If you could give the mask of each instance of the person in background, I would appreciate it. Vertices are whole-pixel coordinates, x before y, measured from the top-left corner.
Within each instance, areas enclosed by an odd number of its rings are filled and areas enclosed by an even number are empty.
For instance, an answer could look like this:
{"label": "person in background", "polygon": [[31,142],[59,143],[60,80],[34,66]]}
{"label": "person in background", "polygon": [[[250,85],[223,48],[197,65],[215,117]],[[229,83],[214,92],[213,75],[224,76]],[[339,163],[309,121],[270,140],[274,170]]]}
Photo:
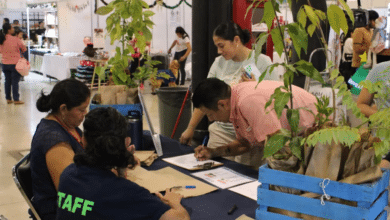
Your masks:
{"label": "person in background", "polygon": [[353,43],[353,50],[352,67],[357,68],[359,68],[361,64],[361,60],[360,55],[361,55],[368,51],[369,48],[371,44],[372,34],[372,29],[375,28],[375,21],[379,16],[379,14],[375,11],[370,9],[369,14],[369,22],[366,27],[362,27],[358,28],[355,29],[352,35]]}
{"label": "person in background", "polygon": [[[14,36],[18,37],[23,43],[27,48],[28,45],[26,41],[27,37],[25,33],[24,33],[20,27],[14,27],[15,31],[14,32]],[[27,49],[23,54],[23,57],[27,60],[29,60],[29,56],[28,51]],[[24,76],[21,76],[20,81],[24,81]]]}
{"label": "person in background", "polygon": [[185,67],[186,61],[192,50],[190,42],[189,36],[181,26],[177,27],[175,31],[177,38],[172,44],[168,51],[168,54],[170,54],[173,47],[176,45],[176,47],[175,54],[173,59],[175,60],[179,60],[180,66],[180,72],[179,76],[176,81],[176,84],[184,85],[186,76]]}
{"label": "person in background", "polygon": [[4,18],[3,21],[3,25],[6,23],[10,23],[9,18]]}
{"label": "person in background", "polygon": [[[383,82],[383,86],[382,91],[388,96],[387,100],[374,99],[375,94],[370,93],[367,88],[363,87],[359,95],[357,102],[357,106],[366,117],[369,117],[377,112],[378,112],[378,108],[384,109],[385,108],[390,108],[390,60],[385,62],[379,63],[368,73],[366,80],[370,81],[373,84],[377,82]],[[381,161],[380,166],[382,168],[390,169],[390,154],[389,154]],[[375,105],[374,103],[375,100]]]}
{"label": "person in background", "polygon": [[[146,189],[127,179],[126,174],[128,168],[135,168],[138,164],[132,153],[127,149],[131,141],[130,137],[127,137],[127,120],[114,108],[109,107],[107,108],[97,108],[90,111],[86,116],[83,124],[84,130],[84,135],[82,139],[85,147],[85,151],[74,155],[74,163],[68,166],[63,172],[61,176],[58,191],[58,204],[56,220],[107,219],[117,220],[122,219],[135,219],[166,220],[175,219],[188,220],[190,219],[187,211],[180,203],[183,196],[168,189],[163,197],[160,193],[157,193],[158,197],[154,196]],[[74,204],[77,205],[77,198],[79,198],[80,206],[70,206],[65,202],[70,196],[76,199]]]}
{"label": "person in background", "polygon": [[83,151],[83,145],[81,140],[82,132],[78,127],[84,119],[90,100],[90,89],[83,83],[74,79],[67,79],[57,83],[52,90],[50,94],[46,95],[42,91],[40,96],[36,103],[37,109],[41,112],[48,112],[48,115],[41,120],[37,127],[31,143],[30,161],[33,196],[32,203],[42,220],[51,220],[55,219],[57,202],[57,191],[60,179],[60,175],[67,166],[73,163],[73,158],[76,153]]}
{"label": "person in background", "polygon": [[356,71],[356,68],[352,67],[353,47],[353,41],[351,32],[349,31],[345,37],[346,40],[345,41],[343,47],[341,61],[339,68],[339,70],[341,74],[344,78],[344,80],[347,85],[349,89],[351,89],[351,85],[348,82],[348,81]]}
{"label": "person in background", "polygon": [[15,27],[20,27],[19,20],[13,20],[13,22],[12,26]]}
{"label": "person in background", "polygon": [[[283,82],[273,81],[249,82],[245,82],[230,86],[224,82],[216,78],[208,78],[200,83],[194,92],[192,100],[194,107],[199,109],[208,117],[209,121],[213,121],[232,122],[236,135],[236,139],[222,146],[215,148],[205,147],[201,145],[195,148],[195,156],[200,160],[204,160],[221,156],[233,156],[242,154],[247,152],[251,155],[246,160],[250,167],[256,169],[264,163],[263,158],[264,143],[267,136],[275,133],[281,129],[290,129],[285,112],[279,120],[275,111],[271,107],[264,109],[266,103],[270,98],[276,88],[283,86]],[[317,101],[315,96],[301,88],[293,86],[292,90],[294,107],[295,109],[303,108],[311,110],[315,115],[317,111],[315,105]],[[307,128],[314,125],[314,115],[303,109],[301,109],[299,127],[302,128]]]}
{"label": "person in background", "polygon": [[[233,85],[238,83],[241,81],[256,80],[253,75],[251,80],[242,73],[242,68],[249,64],[255,64],[256,62],[254,52],[246,47],[245,44],[249,42],[251,35],[248,30],[242,30],[240,26],[234,23],[221,23],[214,31],[213,36],[214,43],[218,49],[218,54],[222,55],[217,57],[212,65],[208,74],[208,78],[214,77],[223,81],[229,85]],[[235,140],[236,140],[236,134],[232,123],[228,122],[227,123],[218,121],[211,124],[208,128],[210,135],[208,147],[215,148],[225,145]],[[179,141],[183,144],[189,144],[193,137],[195,129],[205,115],[199,108],[195,108],[191,119],[186,130],[182,134]],[[271,58],[261,53],[257,59],[257,67],[261,73],[265,71],[268,66],[272,64]],[[229,159],[248,165],[250,154],[245,154],[234,158],[230,157]],[[279,79],[275,72],[268,72],[263,80],[273,80],[278,81]],[[248,58],[252,51],[252,55],[248,60]]]}
{"label": "person in background", "polygon": [[[2,55],[2,69],[4,73],[5,77],[5,91],[6,99],[8,104],[14,103],[15,104],[24,104],[24,102],[20,101],[19,90],[19,83],[21,76],[15,69],[17,63],[21,56],[21,54],[27,51],[26,47],[23,43],[18,37],[12,36],[14,33],[14,28],[8,23],[4,23],[2,33],[0,33],[0,52]],[[11,88],[12,90],[12,98],[11,95]]]}

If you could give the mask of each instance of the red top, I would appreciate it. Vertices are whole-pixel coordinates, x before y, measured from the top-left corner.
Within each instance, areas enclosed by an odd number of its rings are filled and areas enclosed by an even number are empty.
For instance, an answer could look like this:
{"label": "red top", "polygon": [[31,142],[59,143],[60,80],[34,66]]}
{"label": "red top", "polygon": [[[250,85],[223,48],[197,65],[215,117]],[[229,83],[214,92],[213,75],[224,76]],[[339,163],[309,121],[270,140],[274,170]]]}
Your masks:
{"label": "red top", "polygon": [[[245,139],[253,146],[265,140],[266,136],[274,133],[282,128],[289,129],[289,125],[286,116],[286,110],[278,120],[275,110],[270,111],[273,107],[273,103],[266,111],[264,108],[266,103],[274,92],[275,88],[282,86],[283,82],[273,81],[263,81],[255,88],[258,82],[244,82],[231,87],[231,109],[230,120],[233,124],[236,132],[236,136],[238,140]],[[301,107],[308,108],[316,114],[317,112],[315,105],[317,102],[315,96],[301,88],[294,86],[292,87],[293,95],[294,108],[299,108]],[[302,109],[300,111],[300,127],[309,127],[313,125],[314,121],[314,116],[310,113]]]}
{"label": "red top", "polygon": [[21,52],[25,52],[27,50],[25,45],[23,43],[18,37],[7,34],[6,39],[0,47],[0,52],[2,55],[2,63],[5,64],[17,64],[18,61],[21,57]]}

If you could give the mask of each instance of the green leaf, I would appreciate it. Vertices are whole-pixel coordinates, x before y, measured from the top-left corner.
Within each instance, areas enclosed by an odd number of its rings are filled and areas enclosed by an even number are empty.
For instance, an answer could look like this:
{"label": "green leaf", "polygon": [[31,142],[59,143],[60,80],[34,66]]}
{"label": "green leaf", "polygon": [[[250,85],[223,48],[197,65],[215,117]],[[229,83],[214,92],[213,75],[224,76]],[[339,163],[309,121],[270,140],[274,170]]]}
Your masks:
{"label": "green leaf", "polygon": [[324,81],[320,73],[313,65],[313,64],[308,62],[304,60],[301,60],[295,63],[296,67],[297,70],[303,74],[309,77],[322,83],[324,83]]}
{"label": "green leaf", "polygon": [[299,109],[288,109],[287,112],[287,117],[291,130],[291,131],[296,133],[298,131],[300,119]]}
{"label": "green leaf", "polygon": [[143,12],[143,15],[147,17],[153,16],[155,13],[153,11],[147,10]]}
{"label": "green leaf", "polygon": [[334,69],[331,73],[331,75],[330,79],[333,80],[337,77],[339,76],[340,72],[338,69]]}
{"label": "green leaf", "polygon": [[[291,23],[293,24],[288,24],[286,27],[288,28],[288,32],[290,36],[296,51],[299,57],[300,57],[301,53],[301,48],[303,48],[305,52],[306,53],[307,53],[308,41],[308,35],[305,30],[304,28],[297,23]],[[283,43],[281,46],[283,47]]]}
{"label": "green leaf", "polygon": [[340,28],[342,29],[344,33],[347,33],[348,31],[348,26],[346,18],[344,13],[341,8],[335,5],[330,5],[327,10],[328,10],[328,16],[329,24],[338,35],[340,34]]}
{"label": "green leaf", "polygon": [[305,12],[304,8],[302,8],[298,11],[297,18],[298,22],[303,26],[301,27],[306,27],[307,20],[307,16]]}
{"label": "green leaf", "polygon": [[263,71],[258,80],[258,84],[259,82],[260,84],[261,80],[262,82],[265,77],[268,71],[269,67],[268,67],[264,70],[266,71]]}
{"label": "green leaf", "polygon": [[275,94],[274,99],[275,99],[274,104],[274,108],[276,113],[278,117],[279,118],[280,118],[283,111],[285,107],[290,100],[290,98],[292,94],[289,92],[282,92],[279,87],[279,89],[278,92]]}
{"label": "green leaf", "polygon": [[257,66],[257,64],[258,58],[261,53],[263,45],[267,42],[268,36],[269,36],[268,33],[263,33],[259,35],[256,45],[255,50],[255,62]]}
{"label": "green leaf", "polygon": [[283,135],[279,134],[275,134],[267,140],[265,145],[263,158],[267,158],[273,155],[285,146],[285,145],[289,139],[289,138]]}
{"label": "green leaf", "polygon": [[271,29],[275,15],[274,9],[271,1],[267,1],[264,5],[264,14],[262,20],[263,23],[264,21],[267,25],[268,29]]}
{"label": "green leaf", "polygon": [[154,24],[155,23],[148,19],[145,19],[144,22],[146,25],[147,26],[150,28],[153,28]]}
{"label": "green leaf", "polygon": [[292,154],[298,158],[300,160],[302,160],[302,147],[301,143],[303,139],[303,137],[297,136],[295,137],[293,137],[289,144]]}
{"label": "green leaf", "polygon": [[143,31],[142,31],[144,36],[145,36],[146,41],[151,41],[152,39],[152,34],[148,27],[145,26],[143,29]]}
{"label": "green leaf", "polygon": [[383,156],[387,154],[390,150],[390,145],[389,141],[383,141],[381,142],[375,142],[373,145],[373,146],[375,150],[375,162],[378,163],[380,162]]}
{"label": "green leaf", "polygon": [[353,25],[355,21],[354,20],[354,15],[352,11],[348,5],[344,0],[338,0],[341,5],[342,5],[344,9],[347,13],[352,22]]}
{"label": "green leaf", "polygon": [[107,5],[108,6],[103,6],[97,9],[96,14],[101,15],[106,15],[110,13],[113,9],[113,7],[111,7]]}
{"label": "green leaf", "polygon": [[307,31],[310,36],[311,37],[312,37],[317,27],[316,25],[312,24],[310,24],[307,29]]}
{"label": "green leaf", "polygon": [[326,20],[326,15],[323,11],[319,10],[314,10],[316,14],[319,18],[321,20]]}
{"label": "green leaf", "polygon": [[294,72],[293,72],[289,70],[288,70],[284,73],[283,78],[284,82],[284,86],[287,87],[292,84],[294,77]]}
{"label": "green leaf", "polygon": [[146,9],[149,9],[149,5],[144,1],[142,0],[141,2],[142,6]]}
{"label": "green leaf", "polygon": [[337,144],[338,143],[342,144],[345,146],[351,147],[355,142],[360,141],[360,136],[359,132],[357,128],[352,128],[348,126],[339,126],[337,127],[325,128],[317,131],[307,137],[306,143],[310,146],[315,146],[319,143],[324,144],[330,144],[333,142],[332,141]]}
{"label": "green leaf", "polygon": [[308,5],[304,5],[304,8],[307,15],[309,19],[312,23],[312,24],[319,25],[319,19],[317,15],[314,11],[312,7]]}
{"label": "green leaf", "polygon": [[283,41],[282,37],[278,28],[274,28],[276,29],[272,29],[271,34],[275,49],[279,56],[281,57],[282,54],[284,49],[283,45]]}

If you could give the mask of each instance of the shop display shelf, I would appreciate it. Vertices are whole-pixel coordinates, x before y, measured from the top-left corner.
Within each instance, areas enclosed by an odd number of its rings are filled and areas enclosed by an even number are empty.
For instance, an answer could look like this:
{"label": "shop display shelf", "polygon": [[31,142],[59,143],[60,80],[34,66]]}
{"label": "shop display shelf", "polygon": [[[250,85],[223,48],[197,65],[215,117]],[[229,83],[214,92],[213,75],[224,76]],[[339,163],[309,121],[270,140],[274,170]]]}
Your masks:
{"label": "shop display shelf", "polygon": [[[381,178],[373,183],[365,184],[350,184],[333,181],[326,181],[327,184],[324,189],[320,186],[324,181],[324,179],[287,172],[270,169],[267,164],[259,167],[259,180],[262,184],[258,187],[258,197],[257,201],[259,205],[256,211],[256,219],[270,219],[293,220],[299,218],[290,217],[285,215],[269,212],[268,207],[276,208],[332,220],[355,220],[359,219],[370,220],[387,220],[387,211],[384,210],[388,203],[388,192],[387,188],[389,184],[389,170],[382,170],[383,174]],[[345,200],[352,201],[357,203],[357,207],[337,203],[326,200],[324,205],[321,204],[321,200],[275,191],[269,189],[270,185],[278,186],[324,195],[324,191],[333,198],[339,198]]]}

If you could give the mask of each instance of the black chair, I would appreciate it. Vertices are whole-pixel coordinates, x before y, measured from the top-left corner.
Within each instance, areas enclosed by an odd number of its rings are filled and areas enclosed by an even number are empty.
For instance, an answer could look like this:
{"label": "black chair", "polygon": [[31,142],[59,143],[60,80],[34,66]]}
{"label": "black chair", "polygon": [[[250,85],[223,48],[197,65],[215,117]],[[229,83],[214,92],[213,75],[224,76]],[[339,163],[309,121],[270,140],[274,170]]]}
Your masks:
{"label": "black chair", "polygon": [[30,154],[28,154],[19,161],[12,169],[12,175],[15,182],[15,183],[29,206],[36,220],[41,220],[37,212],[33,206],[31,202],[32,196],[33,198],[32,183],[31,173],[30,162]]}

